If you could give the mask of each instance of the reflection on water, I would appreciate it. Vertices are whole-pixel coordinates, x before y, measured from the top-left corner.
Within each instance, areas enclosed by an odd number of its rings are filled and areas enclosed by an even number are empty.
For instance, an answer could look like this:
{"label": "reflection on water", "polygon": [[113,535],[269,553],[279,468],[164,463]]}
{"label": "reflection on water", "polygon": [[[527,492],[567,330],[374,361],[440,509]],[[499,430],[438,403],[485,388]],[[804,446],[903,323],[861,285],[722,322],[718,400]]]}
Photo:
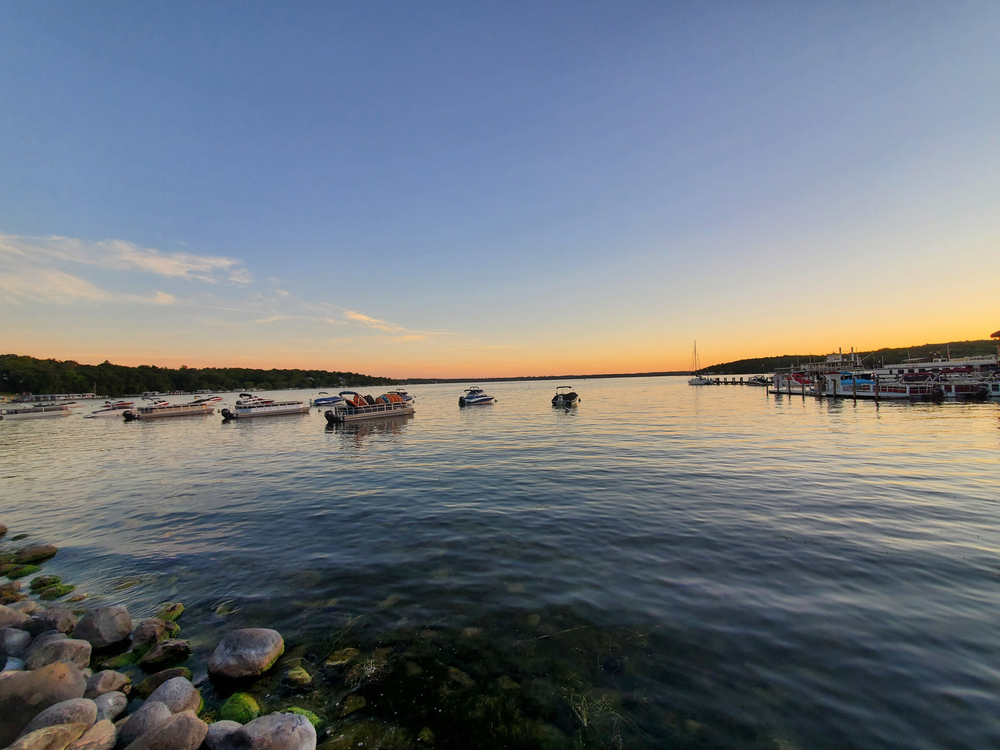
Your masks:
{"label": "reflection on water", "polygon": [[[164,599],[185,601],[184,636],[193,639],[193,666],[202,671],[220,634],[234,627],[267,626],[281,630],[289,646],[281,667],[256,689],[267,707],[310,707],[368,746],[421,746],[425,727],[440,747],[982,747],[1000,740],[995,602],[1000,586],[996,508],[1000,488],[998,404],[875,404],[768,395],[755,388],[690,388],[683,378],[576,381],[583,402],[569,409],[551,407],[551,387],[520,383],[490,384],[497,404],[469,410],[456,406],[462,386],[410,387],[418,402],[415,416],[327,428],[321,409],[299,416],[222,423],[216,416],[123,425],[112,419],[0,423],[1,521],[62,549],[45,571],[61,574],[90,594],[89,602],[125,602],[136,617],[150,616]],[[282,678],[288,667],[302,664],[315,678],[308,689],[294,688]],[[357,663],[326,665],[331,653],[357,648]],[[205,685],[209,711],[223,697]],[[366,704],[341,718],[351,697]]]}

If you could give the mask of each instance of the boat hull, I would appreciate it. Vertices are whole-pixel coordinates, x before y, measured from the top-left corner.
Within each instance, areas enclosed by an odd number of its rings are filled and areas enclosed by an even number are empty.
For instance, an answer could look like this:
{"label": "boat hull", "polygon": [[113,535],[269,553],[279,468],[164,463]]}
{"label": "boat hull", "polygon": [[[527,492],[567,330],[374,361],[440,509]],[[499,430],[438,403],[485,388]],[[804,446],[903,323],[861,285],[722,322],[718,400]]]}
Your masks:
{"label": "boat hull", "polygon": [[42,410],[20,411],[9,413],[0,414],[0,420],[11,421],[44,418],[53,418],[70,416],[72,412],[68,408],[64,409],[43,411]]}
{"label": "boat hull", "polygon": [[365,407],[351,407],[344,409],[327,410],[324,415],[329,425],[357,422],[372,419],[412,415],[416,409],[408,402],[398,403],[378,404]]}
{"label": "boat hull", "polygon": [[140,408],[136,410],[126,410],[122,415],[125,421],[142,421],[158,419],[210,415],[216,410],[213,406],[196,405],[198,406],[175,406]]}
{"label": "boat hull", "polygon": [[269,405],[250,407],[236,407],[234,411],[227,408],[222,409],[220,413],[225,420],[238,419],[243,419],[289,415],[308,413],[311,408],[306,404],[297,404],[295,405]]}

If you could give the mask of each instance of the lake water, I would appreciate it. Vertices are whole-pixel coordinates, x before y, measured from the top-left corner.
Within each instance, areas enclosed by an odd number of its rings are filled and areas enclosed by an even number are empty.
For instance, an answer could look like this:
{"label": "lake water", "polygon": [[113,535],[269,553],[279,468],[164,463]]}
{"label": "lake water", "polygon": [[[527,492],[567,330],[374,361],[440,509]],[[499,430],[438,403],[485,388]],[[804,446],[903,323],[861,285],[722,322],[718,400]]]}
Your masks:
{"label": "lake water", "polygon": [[[78,418],[0,423],[0,521],[61,549],[45,567],[89,593],[88,603],[126,603],[135,618],[152,615],[161,601],[180,600],[188,607],[181,621],[195,651],[189,664],[199,676],[221,634],[236,627],[274,627],[286,638],[282,667],[254,689],[269,710],[297,704],[330,718],[333,732],[365,725],[375,747],[420,747],[419,730],[432,729],[438,747],[983,748],[1000,743],[1000,407],[996,404],[889,404],[767,395],[760,388],[690,388],[682,377],[573,381],[583,401],[569,411],[550,406],[556,382],[489,384],[495,405],[460,409],[458,384],[410,387],[417,400],[415,417],[328,429],[321,413],[222,424],[218,416],[136,423]],[[323,666],[328,653],[354,646],[368,659],[364,675]],[[296,690],[281,679],[284,669],[298,663],[316,676],[312,687]],[[344,700],[364,696],[367,707],[340,720]],[[222,696],[213,685],[201,682],[210,710]]]}

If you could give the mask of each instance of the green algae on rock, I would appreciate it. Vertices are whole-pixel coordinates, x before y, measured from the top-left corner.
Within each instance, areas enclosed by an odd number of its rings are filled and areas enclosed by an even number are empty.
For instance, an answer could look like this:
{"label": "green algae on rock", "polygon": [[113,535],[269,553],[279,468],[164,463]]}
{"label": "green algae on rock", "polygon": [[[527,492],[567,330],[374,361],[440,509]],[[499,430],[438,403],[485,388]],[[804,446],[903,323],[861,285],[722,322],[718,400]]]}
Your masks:
{"label": "green algae on rock", "polygon": [[76,586],[69,584],[56,584],[41,591],[38,595],[41,600],[55,600],[75,590]]}
{"label": "green algae on rock", "polygon": [[249,693],[239,692],[233,694],[220,706],[218,714],[220,719],[235,721],[241,724],[245,724],[261,716],[261,708],[257,701]]}
{"label": "green algae on rock", "polygon": [[13,567],[6,572],[7,577],[12,580],[21,578],[25,576],[34,574],[41,570],[40,566],[32,564],[25,565],[17,565]]}
{"label": "green algae on rock", "polygon": [[30,587],[32,591],[37,591],[61,583],[61,578],[57,575],[44,575],[42,576],[38,576],[30,581]]}
{"label": "green algae on rock", "polygon": [[284,708],[279,711],[282,713],[292,713],[304,716],[313,726],[319,733],[325,723],[319,716],[313,712],[297,706],[292,707]]}
{"label": "green algae on rock", "polygon": [[162,620],[172,622],[178,620],[183,613],[185,608],[183,603],[179,602],[165,604],[161,610],[157,613],[156,617]]}

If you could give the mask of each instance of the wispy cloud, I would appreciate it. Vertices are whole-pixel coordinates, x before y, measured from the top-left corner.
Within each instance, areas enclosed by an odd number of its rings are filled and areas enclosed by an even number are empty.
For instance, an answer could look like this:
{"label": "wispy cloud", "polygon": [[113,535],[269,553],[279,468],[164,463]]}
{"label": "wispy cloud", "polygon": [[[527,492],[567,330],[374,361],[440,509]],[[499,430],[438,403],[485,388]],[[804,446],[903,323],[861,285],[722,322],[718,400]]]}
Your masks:
{"label": "wispy cloud", "polygon": [[357,322],[365,326],[388,332],[399,332],[407,330],[404,327],[393,324],[383,320],[377,319],[356,311],[350,310],[346,310],[344,314],[345,318],[352,321]]}
{"label": "wispy cloud", "polygon": [[17,302],[35,302],[67,305],[78,301],[125,302],[143,303],[159,305],[169,305],[176,302],[176,296],[158,290],[148,296],[138,295],[130,293],[116,294],[100,288],[82,278],[54,269],[42,269],[28,274],[0,274],[0,290],[4,291],[6,300]]}
{"label": "wispy cloud", "polygon": [[299,315],[275,315],[269,317],[258,319],[254,322],[259,323],[270,323],[282,321],[302,319],[303,316]]}

